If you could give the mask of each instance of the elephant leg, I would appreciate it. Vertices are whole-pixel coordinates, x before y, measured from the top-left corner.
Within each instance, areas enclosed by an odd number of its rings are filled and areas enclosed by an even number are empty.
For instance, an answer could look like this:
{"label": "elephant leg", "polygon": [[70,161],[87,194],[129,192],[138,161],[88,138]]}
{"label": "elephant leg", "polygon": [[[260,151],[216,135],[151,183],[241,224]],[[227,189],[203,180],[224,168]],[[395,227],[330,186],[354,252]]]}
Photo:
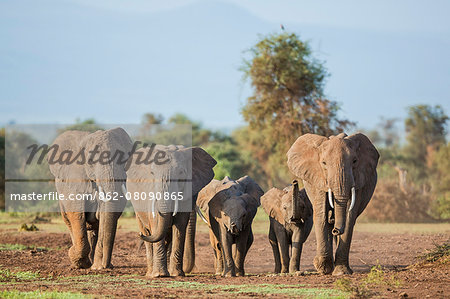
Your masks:
{"label": "elephant leg", "polygon": [[272,221],[270,221],[269,236],[269,241],[272,248],[273,253],[274,257],[275,266],[274,273],[280,273],[281,271],[281,259],[279,250],[278,246],[278,242],[274,230],[273,226]]}
{"label": "elephant leg", "polygon": [[[153,243],[147,242],[141,240],[145,246],[146,252],[147,271],[146,274],[147,277],[151,277],[153,270]],[[145,221],[148,225],[148,219],[144,218],[142,218],[147,220],[141,220],[141,218],[136,213],[136,217],[138,224],[139,229],[142,234],[147,233],[146,230],[146,225],[142,222]],[[140,242],[139,247],[142,246]]]}
{"label": "elephant leg", "polygon": [[291,241],[292,241],[292,249],[290,261],[289,266],[289,273],[295,273],[295,272],[300,270],[300,263],[302,248],[303,243],[301,241],[301,232],[299,228],[294,230]]}
{"label": "elephant leg", "polygon": [[222,250],[223,256],[224,267],[223,276],[228,277],[232,277],[236,276],[236,272],[235,265],[232,254],[232,235],[227,232],[226,228],[221,226],[220,229],[220,245]]}
{"label": "elephant leg", "polygon": [[218,240],[215,236],[212,230],[210,230],[209,234],[210,238],[210,242],[214,252],[215,260],[214,258],[215,275],[222,275],[223,271],[223,259],[222,252],[219,241]]}
{"label": "elephant leg", "polygon": [[160,241],[155,243],[152,243],[153,247],[153,261],[152,272],[149,276],[154,278],[159,277],[165,277],[170,276],[170,275],[167,269],[167,253],[166,242],[164,239]]}
{"label": "elephant leg", "polygon": [[91,268],[95,270],[113,268],[111,261],[112,252],[114,243],[117,226],[117,222],[122,212],[100,212],[98,239],[94,257],[94,263]]}
{"label": "elephant leg", "polygon": [[334,270],[332,274],[337,275],[352,274],[353,272],[349,266],[349,254],[351,243],[354,225],[356,221],[355,216],[350,216],[349,218],[343,234],[337,237],[337,247],[335,255],[335,266]]}
{"label": "elephant leg", "polygon": [[148,242],[145,242],[146,254],[147,265],[147,269],[146,276],[150,277],[152,275],[153,269],[153,244]]}
{"label": "elephant leg", "polygon": [[249,241],[253,242],[252,238],[250,238],[250,230],[251,229],[247,228],[240,233],[236,239],[236,249],[234,258],[236,265],[236,272],[237,276],[243,276],[245,275],[244,264],[246,254],[251,244],[249,245]]}
{"label": "elephant leg", "polygon": [[196,225],[197,215],[194,209],[190,214],[188,225],[186,231],[186,236],[183,260],[183,271],[186,273],[191,273],[195,266],[195,241]]}
{"label": "elephant leg", "polygon": [[87,231],[88,241],[90,246],[90,250],[89,259],[93,265],[94,261],[95,250],[98,238],[98,230],[99,224],[96,218],[95,217],[95,213],[89,212],[86,213],[86,214],[88,230]]}
{"label": "elephant leg", "polygon": [[307,188],[308,196],[313,199],[313,215],[316,238],[317,249],[316,250],[316,255],[314,259],[314,265],[317,271],[322,274],[330,274],[333,270],[333,258],[332,235],[331,233],[332,227],[328,222],[327,216],[326,193],[310,187],[308,189],[308,183],[304,183]]}
{"label": "elephant leg", "polygon": [[186,235],[186,231],[189,220],[190,213],[183,212],[179,212],[176,216],[172,228],[172,247],[170,258],[170,264],[169,273],[173,276],[185,276],[183,269],[183,261],[185,241]]}
{"label": "elephant leg", "polygon": [[290,261],[289,254],[289,243],[287,234],[285,230],[281,230],[283,231],[276,231],[278,243],[280,254],[281,252],[281,273],[288,273],[289,269],[289,259]]}
{"label": "elephant leg", "polygon": [[88,233],[88,240],[90,247],[90,251],[89,258],[92,264],[94,261],[95,250],[98,238],[98,229],[91,229],[93,230],[88,230],[87,235]]}
{"label": "elephant leg", "polygon": [[73,267],[78,268],[89,268],[91,264],[89,257],[90,248],[87,234],[86,221],[84,212],[65,212],[63,216],[66,222],[70,223],[69,229],[71,230],[72,244],[69,250],[69,258],[71,262]]}

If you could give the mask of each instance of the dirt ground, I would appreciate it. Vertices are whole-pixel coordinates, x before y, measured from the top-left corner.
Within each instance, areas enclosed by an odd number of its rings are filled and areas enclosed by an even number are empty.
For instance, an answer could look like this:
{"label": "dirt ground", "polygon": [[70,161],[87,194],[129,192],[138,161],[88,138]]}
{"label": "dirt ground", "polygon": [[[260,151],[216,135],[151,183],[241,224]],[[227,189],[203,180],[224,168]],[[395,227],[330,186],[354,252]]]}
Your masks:
{"label": "dirt ground", "polygon": [[[348,297],[350,293],[337,292],[335,282],[339,277],[316,274],[312,263],[315,252],[315,237],[313,231],[304,247],[301,262],[301,271],[306,273],[295,275],[278,275],[270,274],[273,270],[273,258],[271,249],[266,234],[256,234],[254,243],[249,252],[246,261],[246,271],[249,275],[245,277],[227,278],[213,276],[213,252],[210,247],[208,235],[204,232],[198,232],[196,239],[196,267],[193,274],[182,278],[172,278],[148,279],[144,277],[146,271],[145,256],[145,249],[138,250],[137,233],[122,229],[118,230],[115,248],[113,254],[114,270],[95,271],[71,269],[67,255],[70,244],[69,234],[65,232],[19,232],[15,229],[9,228],[3,229],[0,224],[0,244],[23,244],[31,247],[23,250],[0,250],[0,269],[8,269],[12,271],[26,271],[39,272],[39,279],[24,281],[17,279],[4,279],[0,286],[0,290],[43,291],[55,290],[107,296],[130,297],[171,297],[175,296],[214,297],[222,297],[225,289],[214,286],[228,286],[229,293],[241,297],[268,296],[291,296],[297,293],[271,294],[269,287],[302,288],[325,290],[330,289],[331,293],[311,293],[311,296],[325,297],[335,294],[342,297]],[[361,285],[373,265],[379,264],[388,279],[393,277],[402,283],[398,286],[387,284],[378,284],[372,287],[373,294],[380,297],[397,297],[406,295],[410,298],[444,298],[450,296],[449,264],[416,267],[407,269],[406,267],[416,262],[416,257],[424,251],[449,240],[449,232],[408,234],[369,232],[361,232],[355,231],[350,256],[350,264],[355,273],[350,276],[346,276],[353,286]],[[261,292],[252,290],[252,286],[260,287]],[[309,297],[308,293],[299,293],[297,295]],[[34,249],[35,245],[46,249]]]}

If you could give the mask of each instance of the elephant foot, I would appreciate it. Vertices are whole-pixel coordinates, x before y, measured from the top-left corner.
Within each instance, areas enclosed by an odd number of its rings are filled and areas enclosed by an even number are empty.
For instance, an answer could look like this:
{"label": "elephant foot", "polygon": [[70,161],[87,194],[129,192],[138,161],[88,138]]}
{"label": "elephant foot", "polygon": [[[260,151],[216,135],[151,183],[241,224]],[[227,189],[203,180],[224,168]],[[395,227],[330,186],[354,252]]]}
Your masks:
{"label": "elephant foot", "polygon": [[105,265],[105,266],[100,263],[95,263],[95,261],[93,265],[92,263],[91,269],[94,270],[112,269],[115,267],[110,263],[109,265]]}
{"label": "elephant foot", "polygon": [[170,275],[168,271],[166,270],[161,270],[159,271],[154,271],[150,273],[147,272],[146,276],[150,278],[166,277],[170,277]]}
{"label": "elephant foot", "polygon": [[236,275],[235,270],[227,270],[229,271],[224,271],[223,275],[221,276],[228,277],[236,277]]}
{"label": "elephant foot", "polygon": [[240,271],[237,271],[236,275],[239,277],[244,277],[245,275],[245,274],[244,270]]}
{"label": "elephant foot", "polygon": [[317,271],[321,274],[328,274],[332,273],[333,269],[333,261],[332,257],[330,257],[316,256],[314,259],[314,265]]}
{"label": "elephant foot", "polygon": [[75,269],[87,269],[91,267],[91,262],[88,257],[83,259],[75,260],[72,260],[72,267]]}
{"label": "elephant foot", "polygon": [[170,272],[170,276],[179,277],[185,277],[185,272],[182,270],[177,269],[173,269],[168,272]]}
{"label": "elephant foot", "polygon": [[353,272],[351,268],[349,266],[345,265],[336,265],[332,274],[332,275],[336,276],[345,275],[349,275],[353,274]]}
{"label": "elephant foot", "polygon": [[299,267],[297,267],[293,266],[295,267],[290,267],[289,269],[289,273],[292,274],[298,272],[300,270]]}
{"label": "elephant foot", "polygon": [[88,256],[83,257],[81,254],[75,253],[73,247],[69,249],[69,258],[71,262],[73,268],[78,269],[86,269],[90,267],[91,267],[92,264]]}

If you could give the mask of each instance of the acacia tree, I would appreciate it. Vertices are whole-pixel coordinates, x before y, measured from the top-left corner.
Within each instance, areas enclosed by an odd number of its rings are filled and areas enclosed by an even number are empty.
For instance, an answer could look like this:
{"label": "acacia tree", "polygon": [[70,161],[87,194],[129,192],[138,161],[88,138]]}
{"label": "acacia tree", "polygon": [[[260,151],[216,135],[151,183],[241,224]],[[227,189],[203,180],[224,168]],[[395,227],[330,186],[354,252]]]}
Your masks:
{"label": "acacia tree", "polygon": [[281,34],[273,34],[263,37],[254,47],[249,50],[250,58],[245,60],[242,69],[245,79],[250,79],[253,90],[253,95],[249,97],[242,111],[244,119],[248,122],[247,135],[244,139],[245,147],[255,153],[255,157],[260,163],[271,185],[272,179],[277,183],[285,183],[289,177],[285,163],[285,154],[296,138],[307,133],[314,133],[327,136],[343,131],[354,123],[347,120],[338,118],[337,114],[339,107],[336,102],[325,98],[323,89],[324,81],[328,74],[322,64],[313,57],[308,44],[302,41],[296,34],[283,33]]}

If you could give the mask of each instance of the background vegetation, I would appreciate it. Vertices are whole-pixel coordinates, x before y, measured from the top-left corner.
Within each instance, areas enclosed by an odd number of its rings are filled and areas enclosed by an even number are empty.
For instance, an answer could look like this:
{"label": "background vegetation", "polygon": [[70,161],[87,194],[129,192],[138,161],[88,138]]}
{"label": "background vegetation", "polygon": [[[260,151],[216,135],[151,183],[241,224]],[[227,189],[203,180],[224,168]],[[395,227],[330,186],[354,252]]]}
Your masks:
{"label": "background vegetation", "polygon": [[[403,132],[398,129],[399,120],[380,118],[380,124],[373,130],[357,130],[355,122],[339,117],[339,104],[326,98],[324,91],[325,79],[329,75],[322,62],[315,59],[307,43],[294,34],[284,33],[261,37],[259,42],[248,51],[241,68],[244,80],[249,80],[253,89],[253,95],[248,99],[241,112],[247,125],[226,134],[206,128],[199,122],[189,119],[186,115],[177,114],[166,120],[159,113],[146,113],[142,119],[143,130],[157,124],[187,124],[192,126],[192,144],[206,149],[218,162],[215,168],[216,180],[227,176],[238,178],[247,174],[251,176],[266,190],[272,186],[285,187],[293,178],[286,166],[285,154],[293,142],[302,134],[313,133],[328,136],[344,132],[364,131],[377,147],[381,155],[378,169],[379,181],[373,198],[363,216],[370,221],[413,222],[448,221],[450,216],[450,149],[447,137],[447,125],[448,117],[440,106],[431,106],[424,104],[407,107],[409,116],[405,119]],[[0,130],[0,174],[2,181],[0,185],[0,208],[4,209],[5,141],[5,129]],[[67,129],[94,131],[100,127],[92,118],[75,124]],[[164,134],[160,133],[158,141],[164,144]]]}

